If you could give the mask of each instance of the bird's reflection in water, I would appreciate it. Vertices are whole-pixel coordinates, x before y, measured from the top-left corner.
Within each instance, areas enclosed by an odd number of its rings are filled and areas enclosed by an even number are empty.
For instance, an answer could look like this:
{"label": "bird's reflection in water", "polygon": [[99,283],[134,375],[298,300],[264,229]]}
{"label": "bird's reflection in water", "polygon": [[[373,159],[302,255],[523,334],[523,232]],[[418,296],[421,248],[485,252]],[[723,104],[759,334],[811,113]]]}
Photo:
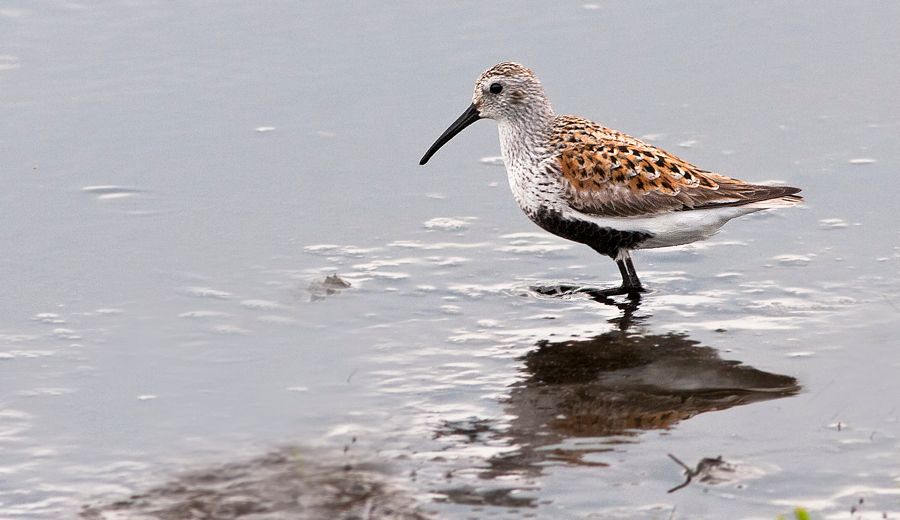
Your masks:
{"label": "bird's reflection in water", "polygon": [[638,441],[634,438],[640,431],[670,428],[698,414],[793,395],[801,388],[793,377],[765,372],[735,361],[723,360],[714,348],[703,346],[683,333],[673,332],[654,334],[643,330],[648,317],[638,315],[641,299],[637,294],[617,299],[601,293],[595,294],[582,290],[599,302],[620,308],[620,315],[608,321],[615,326],[609,331],[589,338],[573,338],[557,342],[540,340],[536,347],[521,358],[523,379],[512,386],[504,404],[506,412],[513,417],[503,428],[481,421],[465,424],[447,424],[439,435],[463,433],[472,443],[490,439],[503,439],[517,449],[489,459],[489,467],[479,476],[489,479],[510,475],[537,476],[548,463],[606,466],[597,454],[613,450],[616,444]]}

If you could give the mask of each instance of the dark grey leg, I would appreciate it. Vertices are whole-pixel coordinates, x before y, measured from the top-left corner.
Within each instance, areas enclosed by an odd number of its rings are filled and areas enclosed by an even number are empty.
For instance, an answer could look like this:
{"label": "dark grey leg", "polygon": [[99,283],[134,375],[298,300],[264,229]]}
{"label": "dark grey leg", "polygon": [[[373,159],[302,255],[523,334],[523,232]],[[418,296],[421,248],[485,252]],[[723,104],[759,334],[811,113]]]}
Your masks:
{"label": "dark grey leg", "polygon": [[628,287],[630,283],[631,279],[631,275],[629,271],[625,260],[615,260],[619,270],[622,277],[622,287]]}
{"label": "dark grey leg", "polygon": [[[630,255],[625,257],[624,261],[627,271],[629,274],[629,280],[627,286],[634,288],[642,288],[642,285],[638,277]],[[620,269],[621,272],[621,266]]]}
{"label": "dark grey leg", "polygon": [[564,288],[580,292],[585,292],[596,298],[626,294],[630,295],[642,292],[643,288],[635,270],[628,250],[620,250],[614,255],[610,255],[606,249],[590,246],[599,253],[610,256],[616,263],[623,281],[619,287],[604,289],[592,289],[569,287]]}

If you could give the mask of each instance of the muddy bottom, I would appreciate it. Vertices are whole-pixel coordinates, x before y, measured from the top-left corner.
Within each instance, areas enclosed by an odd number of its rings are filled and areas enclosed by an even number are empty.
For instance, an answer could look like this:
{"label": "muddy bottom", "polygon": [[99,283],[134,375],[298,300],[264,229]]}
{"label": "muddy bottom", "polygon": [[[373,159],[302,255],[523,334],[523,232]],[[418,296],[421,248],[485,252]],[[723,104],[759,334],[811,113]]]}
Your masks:
{"label": "muddy bottom", "polygon": [[234,462],[185,474],[170,482],[111,503],[85,506],[78,517],[88,520],[135,518],[170,520],[207,519],[211,520],[256,519],[362,520],[367,519],[423,520],[429,518],[412,498],[384,473],[384,468],[371,464],[352,462],[348,458],[326,461],[313,450],[289,447],[261,457],[240,462]]}

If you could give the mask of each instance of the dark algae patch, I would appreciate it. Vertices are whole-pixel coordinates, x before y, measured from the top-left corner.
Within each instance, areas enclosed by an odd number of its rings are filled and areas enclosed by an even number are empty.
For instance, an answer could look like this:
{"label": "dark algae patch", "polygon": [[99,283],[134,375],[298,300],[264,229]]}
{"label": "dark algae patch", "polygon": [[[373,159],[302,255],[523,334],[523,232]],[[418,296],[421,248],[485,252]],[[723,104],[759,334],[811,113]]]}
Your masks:
{"label": "dark algae patch", "polygon": [[311,461],[315,453],[293,448],[273,452],[258,458],[226,464],[185,474],[167,483],[118,501],[84,507],[79,516],[83,520],[100,520],[118,518],[142,518],[158,520],[197,520],[276,519],[309,520],[335,519],[340,520],[426,520],[430,517],[376,465]]}

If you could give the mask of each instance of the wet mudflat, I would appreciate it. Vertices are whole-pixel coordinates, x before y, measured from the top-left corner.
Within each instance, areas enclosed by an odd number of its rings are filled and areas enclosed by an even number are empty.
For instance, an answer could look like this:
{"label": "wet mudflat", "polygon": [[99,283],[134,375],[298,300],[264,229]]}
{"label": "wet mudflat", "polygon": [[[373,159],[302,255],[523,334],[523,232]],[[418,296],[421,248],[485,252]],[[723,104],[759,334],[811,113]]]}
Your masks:
{"label": "wet mudflat", "polygon": [[[900,102],[889,86],[899,81],[897,6],[886,2],[854,10],[840,3],[769,5],[583,3],[555,6],[492,3],[427,8],[416,3],[365,6],[223,3],[182,6],[140,1],[89,4],[9,2],[0,9],[0,152],[4,189],[0,196],[0,280],[0,518],[231,517],[488,518],[774,518],[802,505],[816,518],[899,517],[900,234],[897,227]],[[544,295],[535,285],[601,286],[619,279],[613,262],[533,228],[509,196],[492,122],[478,122],[423,169],[415,165],[424,150],[468,102],[472,81],[485,67],[509,58],[535,68],[560,113],[578,113],[647,139],[693,162],[741,178],[803,186],[806,207],[741,218],[708,243],[635,255],[648,294],[593,300],[589,294]],[[669,454],[698,471],[685,487],[685,471]]]}

